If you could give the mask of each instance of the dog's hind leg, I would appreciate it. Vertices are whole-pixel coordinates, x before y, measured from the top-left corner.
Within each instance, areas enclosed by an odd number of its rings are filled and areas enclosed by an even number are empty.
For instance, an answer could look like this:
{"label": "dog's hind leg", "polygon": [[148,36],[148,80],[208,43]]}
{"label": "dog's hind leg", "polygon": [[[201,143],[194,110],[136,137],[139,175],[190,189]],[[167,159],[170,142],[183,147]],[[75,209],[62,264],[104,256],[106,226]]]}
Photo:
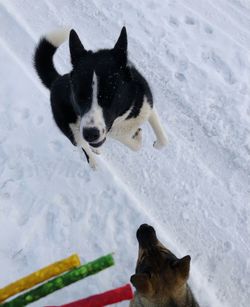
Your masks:
{"label": "dog's hind leg", "polygon": [[153,145],[156,149],[160,149],[164,147],[167,143],[167,138],[163,127],[161,123],[157,113],[155,109],[152,109],[149,119],[149,122],[157,138]]}
{"label": "dog's hind leg", "polygon": [[132,136],[130,135],[121,135],[114,137],[117,140],[128,147],[132,150],[135,151],[139,151],[142,145],[142,132],[141,128],[138,128],[136,132]]}

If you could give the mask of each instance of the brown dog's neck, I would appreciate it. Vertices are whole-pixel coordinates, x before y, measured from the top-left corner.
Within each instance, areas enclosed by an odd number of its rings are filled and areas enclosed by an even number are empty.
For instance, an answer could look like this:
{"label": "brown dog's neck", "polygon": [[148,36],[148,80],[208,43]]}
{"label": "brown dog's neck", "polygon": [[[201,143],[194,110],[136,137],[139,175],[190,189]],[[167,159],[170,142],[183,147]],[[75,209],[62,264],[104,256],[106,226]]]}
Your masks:
{"label": "brown dog's neck", "polygon": [[135,296],[132,302],[131,300],[130,307],[194,307],[198,306],[193,297],[190,289],[188,285],[185,285],[185,286],[178,290],[173,297],[169,298],[169,299],[156,302],[151,302],[147,299],[146,298],[141,296],[138,292],[135,292]]}

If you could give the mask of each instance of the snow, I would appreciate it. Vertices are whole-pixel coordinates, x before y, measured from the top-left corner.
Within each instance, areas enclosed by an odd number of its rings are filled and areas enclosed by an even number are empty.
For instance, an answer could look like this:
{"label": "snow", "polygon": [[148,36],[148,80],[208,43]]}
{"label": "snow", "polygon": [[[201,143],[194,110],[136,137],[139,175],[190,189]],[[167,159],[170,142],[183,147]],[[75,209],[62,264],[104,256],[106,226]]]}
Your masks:
{"label": "snow", "polygon": [[[0,287],[52,262],[77,252],[84,263],[110,252],[115,252],[116,266],[57,292],[33,304],[33,306],[61,304],[116,287],[128,282],[134,270],[137,254],[136,230],[140,224],[146,222],[154,226],[163,242],[179,257],[190,254],[192,258],[190,284],[201,306],[209,307],[233,306],[248,307],[250,299],[250,105],[250,3],[245,0],[197,0],[135,1],[129,0],[108,2],[103,0],[83,1],[52,1],[48,0],[31,2],[27,0],[1,0],[0,5],[0,101],[0,258],[1,270]],[[153,148],[154,136],[148,124],[143,127],[143,149],[137,154],[114,141],[109,140],[104,146],[102,155],[97,157],[99,168],[95,173],[90,169],[81,155],[57,129],[52,118],[49,102],[49,94],[39,81],[32,66],[34,48],[41,35],[59,27],[73,27],[79,34],[86,49],[95,49],[113,46],[123,25],[127,27],[130,58],[150,82],[154,95],[155,104],[165,127],[169,140],[169,145],[160,152]],[[55,62],[60,72],[68,72],[70,68],[68,45],[64,44],[58,51]]]}

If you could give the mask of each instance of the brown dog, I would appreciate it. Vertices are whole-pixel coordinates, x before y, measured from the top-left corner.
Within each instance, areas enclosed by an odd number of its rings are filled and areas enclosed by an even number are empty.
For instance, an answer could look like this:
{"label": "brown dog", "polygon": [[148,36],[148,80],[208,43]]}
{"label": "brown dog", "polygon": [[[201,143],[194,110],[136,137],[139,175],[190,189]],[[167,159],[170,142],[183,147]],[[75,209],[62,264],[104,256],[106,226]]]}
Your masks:
{"label": "brown dog", "polygon": [[139,253],[136,268],[136,273],[131,276],[131,282],[136,289],[134,299],[130,302],[130,307],[199,307],[187,283],[190,267],[190,256],[186,256],[180,259],[179,259],[165,247],[161,243],[157,238],[156,233],[153,227],[143,223],[139,228],[136,233],[139,244]]}

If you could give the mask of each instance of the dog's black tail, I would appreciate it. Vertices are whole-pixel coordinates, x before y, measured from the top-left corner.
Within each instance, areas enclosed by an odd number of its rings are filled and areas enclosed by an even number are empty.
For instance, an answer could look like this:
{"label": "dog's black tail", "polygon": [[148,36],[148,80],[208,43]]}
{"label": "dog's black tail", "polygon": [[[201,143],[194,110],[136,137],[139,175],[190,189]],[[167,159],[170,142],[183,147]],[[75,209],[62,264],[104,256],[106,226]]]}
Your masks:
{"label": "dog's black tail", "polygon": [[52,32],[41,38],[40,42],[36,48],[34,56],[34,66],[42,82],[46,87],[50,89],[53,83],[60,75],[56,70],[53,63],[53,56],[59,46],[68,38],[69,34],[69,30],[62,29],[57,31]]}

